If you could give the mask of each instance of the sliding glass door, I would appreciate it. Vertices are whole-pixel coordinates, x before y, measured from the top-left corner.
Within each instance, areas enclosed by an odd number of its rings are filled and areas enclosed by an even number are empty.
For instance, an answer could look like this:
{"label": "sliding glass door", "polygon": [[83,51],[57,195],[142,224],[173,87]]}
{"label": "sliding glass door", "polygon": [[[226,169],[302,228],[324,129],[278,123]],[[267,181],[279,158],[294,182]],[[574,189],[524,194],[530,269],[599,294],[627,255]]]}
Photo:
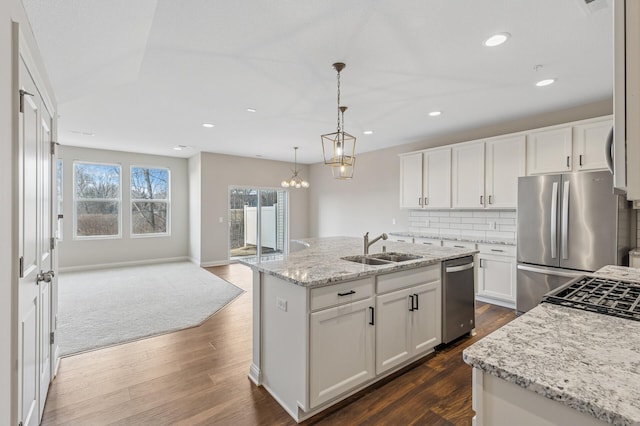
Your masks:
{"label": "sliding glass door", "polygon": [[229,189],[229,235],[230,259],[235,260],[243,257],[254,256],[264,259],[282,254],[286,251],[286,247],[288,228],[287,213],[287,192],[281,189],[234,187]]}

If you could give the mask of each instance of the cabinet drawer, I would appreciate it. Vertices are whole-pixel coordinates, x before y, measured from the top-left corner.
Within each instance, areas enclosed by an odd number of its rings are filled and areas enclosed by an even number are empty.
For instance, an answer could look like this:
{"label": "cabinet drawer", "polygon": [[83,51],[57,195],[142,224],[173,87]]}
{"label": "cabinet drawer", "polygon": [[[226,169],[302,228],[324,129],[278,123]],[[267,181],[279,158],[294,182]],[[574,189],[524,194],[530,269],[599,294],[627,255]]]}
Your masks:
{"label": "cabinet drawer", "polygon": [[442,246],[442,242],[440,239],[421,237],[415,237],[414,240],[414,244],[418,244],[436,246]]}
{"label": "cabinet drawer", "polygon": [[374,277],[361,279],[323,287],[311,289],[310,298],[310,308],[312,311],[351,302],[367,298],[373,295],[373,289]]}
{"label": "cabinet drawer", "polygon": [[505,256],[516,257],[516,248],[515,246],[495,244],[478,244],[478,249],[481,254],[488,254],[501,256]]}
{"label": "cabinet drawer", "polygon": [[448,247],[463,248],[475,250],[476,248],[476,244],[471,242],[456,241],[450,240],[444,240],[443,242],[443,246]]}
{"label": "cabinet drawer", "polygon": [[376,292],[379,294],[407,287],[431,282],[440,280],[441,276],[441,263],[430,265],[430,266],[413,269],[410,269],[398,272],[380,275],[377,278],[377,287]]}

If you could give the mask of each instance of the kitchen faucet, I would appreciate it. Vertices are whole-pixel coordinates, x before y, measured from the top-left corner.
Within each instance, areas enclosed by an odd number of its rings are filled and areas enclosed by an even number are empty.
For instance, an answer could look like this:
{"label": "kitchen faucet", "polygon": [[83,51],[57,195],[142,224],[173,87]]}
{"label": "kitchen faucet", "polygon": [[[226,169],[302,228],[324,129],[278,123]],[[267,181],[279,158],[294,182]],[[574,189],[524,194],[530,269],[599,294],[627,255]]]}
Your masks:
{"label": "kitchen faucet", "polygon": [[376,242],[381,239],[385,240],[388,239],[388,235],[385,233],[383,233],[379,236],[370,241],[369,240],[369,232],[368,232],[364,234],[364,255],[367,255],[369,251],[369,247]]}

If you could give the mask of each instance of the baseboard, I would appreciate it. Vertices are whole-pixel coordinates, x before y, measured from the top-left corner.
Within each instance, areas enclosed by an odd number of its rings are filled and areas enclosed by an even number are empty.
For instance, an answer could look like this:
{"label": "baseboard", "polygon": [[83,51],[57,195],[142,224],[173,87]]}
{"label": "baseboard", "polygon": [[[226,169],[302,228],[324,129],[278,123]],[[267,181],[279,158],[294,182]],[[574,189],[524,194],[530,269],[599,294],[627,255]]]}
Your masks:
{"label": "baseboard", "polygon": [[480,295],[476,295],[475,300],[479,301],[500,306],[507,308],[514,309],[515,309],[515,303],[492,298],[486,297]]}
{"label": "baseboard", "polygon": [[133,266],[139,266],[155,264],[185,261],[190,261],[189,257],[185,256],[181,256],[179,257],[150,259],[135,261],[118,262],[103,264],[82,265],[78,266],[62,267],[59,268],[59,272],[74,272],[91,270]]}
{"label": "baseboard", "polygon": [[200,265],[201,267],[205,267],[222,266],[227,265],[231,263],[229,260],[221,260],[223,261],[205,262],[201,262]]}
{"label": "baseboard", "polygon": [[259,386],[263,385],[261,383],[261,377],[260,370],[256,365],[252,363],[250,367],[249,376],[248,374],[249,379],[256,385]]}

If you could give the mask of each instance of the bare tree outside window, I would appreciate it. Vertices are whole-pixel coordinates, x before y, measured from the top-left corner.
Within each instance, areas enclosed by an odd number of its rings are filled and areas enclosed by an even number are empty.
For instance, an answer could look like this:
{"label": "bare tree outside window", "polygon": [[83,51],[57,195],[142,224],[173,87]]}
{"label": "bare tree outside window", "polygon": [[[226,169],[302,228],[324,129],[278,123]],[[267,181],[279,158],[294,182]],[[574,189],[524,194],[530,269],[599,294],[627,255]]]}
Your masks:
{"label": "bare tree outside window", "polygon": [[91,237],[118,236],[120,232],[120,177],[121,169],[119,165],[75,162],[74,167],[74,186],[76,233],[76,237]]}
{"label": "bare tree outside window", "polygon": [[169,169],[136,167],[131,167],[131,223],[132,235],[169,234],[169,221],[170,205],[169,200],[170,176]]}

